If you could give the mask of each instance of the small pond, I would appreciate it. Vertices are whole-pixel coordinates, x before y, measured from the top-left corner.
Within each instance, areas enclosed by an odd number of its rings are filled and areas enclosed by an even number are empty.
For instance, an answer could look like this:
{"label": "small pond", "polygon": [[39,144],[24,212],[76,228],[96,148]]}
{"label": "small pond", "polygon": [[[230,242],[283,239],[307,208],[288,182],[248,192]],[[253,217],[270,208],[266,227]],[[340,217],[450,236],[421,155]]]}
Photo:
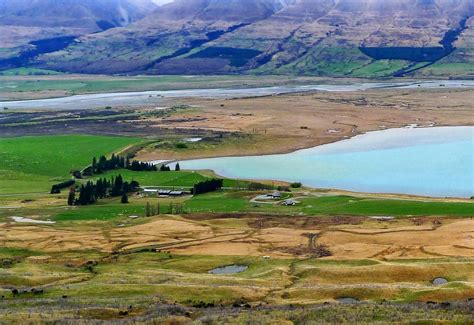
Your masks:
{"label": "small pond", "polygon": [[248,266],[244,265],[227,265],[229,266],[224,266],[213,269],[208,272],[208,273],[213,274],[234,274],[243,272],[248,269]]}
{"label": "small pond", "polygon": [[444,278],[440,277],[439,277],[437,278],[436,278],[432,280],[432,284],[437,286],[446,284],[447,282],[448,284],[448,280]]}
{"label": "small pond", "polygon": [[361,302],[358,299],[350,297],[339,297],[341,298],[336,298],[336,299],[339,303],[346,304],[355,304]]}

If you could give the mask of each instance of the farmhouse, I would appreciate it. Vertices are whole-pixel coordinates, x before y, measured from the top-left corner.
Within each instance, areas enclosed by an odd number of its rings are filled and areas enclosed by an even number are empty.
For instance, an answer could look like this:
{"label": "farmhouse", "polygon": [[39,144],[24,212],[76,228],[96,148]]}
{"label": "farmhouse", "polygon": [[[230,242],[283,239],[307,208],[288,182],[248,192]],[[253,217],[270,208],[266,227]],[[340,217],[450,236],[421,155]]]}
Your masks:
{"label": "farmhouse", "polygon": [[167,190],[161,189],[163,190],[158,190],[158,194],[161,196],[166,196],[170,195],[171,191],[172,190]]}
{"label": "farmhouse", "polygon": [[280,192],[276,191],[268,195],[272,198],[275,199],[280,199],[282,195],[281,194]]}
{"label": "farmhouse", "polygon": [[179,190],[173,190],[162,189],[158,190],[158,196],[163,196],[168,197],[166,196],[177,197],[182,196],[190,193],[185,191]]}
{"label": "farmhouse", "polygon": [[170,191],[169,195],[172,196],[181,196],[183,195],[187,193],[183,191]]}

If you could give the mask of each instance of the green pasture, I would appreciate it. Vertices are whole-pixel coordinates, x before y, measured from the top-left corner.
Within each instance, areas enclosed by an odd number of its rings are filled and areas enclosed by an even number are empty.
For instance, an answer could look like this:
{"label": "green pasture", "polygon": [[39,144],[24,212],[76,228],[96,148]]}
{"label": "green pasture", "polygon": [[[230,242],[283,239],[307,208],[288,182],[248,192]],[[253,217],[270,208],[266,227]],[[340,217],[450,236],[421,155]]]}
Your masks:
{"label": "green pasture", "polygon": [[71,171],[82,169],[90,163],[92,157],[108,154],[130,145],[138,143],[143,140],[135,138],[79,135],[66,135],[62,136],[39,136],[12,138],[0,138],[0,180],[0,194],[9,194],[39,192],[45,192],[49,191],[51,184],[70,178]]}

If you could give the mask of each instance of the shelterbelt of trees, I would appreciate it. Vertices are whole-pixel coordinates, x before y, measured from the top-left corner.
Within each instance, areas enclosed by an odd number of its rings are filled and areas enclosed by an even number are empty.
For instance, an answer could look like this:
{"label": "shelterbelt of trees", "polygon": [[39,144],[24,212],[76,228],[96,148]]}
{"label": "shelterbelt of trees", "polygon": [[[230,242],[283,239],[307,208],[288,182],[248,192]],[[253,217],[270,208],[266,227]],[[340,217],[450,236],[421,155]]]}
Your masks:
{"label": "shelterbelt of trees", "polygon": [[82,174],[88,176],[96,174],[100,174],[106,171],[123,168],[134,171],[158,171],[157,167],[151,163],[141,162],[137,160],[131,160],[130,157],[126,157],[118,156],[113,153],[110,159],[104,156],[100,156],[99,159],[93,157],[92,161],[90,166],[85,169]]}
{"label": "shelterbelt of trees", "polygon": [[113,177],[109,180],[100,178],[95,183],[92,181],[88,181],[85,185],[81,185],[78,198],[76,198],[76,192],[75,187],[71,187],[68,197],[68,205],[87,205],[95,203],[99,199],[110,197],[122,196],[121,203],[128,203],[128,193],[134,192],[139,190],[139,183],[133,180],[130,182],[124,181],[122,176],[118,175],[117,177]]}
{"label": "shelterbelt of trees", "polygon": [[194,185],[193,189],[191,191],[192,194],[197,195],[215,191],[222,188],[223,186],[223,179],[212,179],[204,181],[198,183]]}

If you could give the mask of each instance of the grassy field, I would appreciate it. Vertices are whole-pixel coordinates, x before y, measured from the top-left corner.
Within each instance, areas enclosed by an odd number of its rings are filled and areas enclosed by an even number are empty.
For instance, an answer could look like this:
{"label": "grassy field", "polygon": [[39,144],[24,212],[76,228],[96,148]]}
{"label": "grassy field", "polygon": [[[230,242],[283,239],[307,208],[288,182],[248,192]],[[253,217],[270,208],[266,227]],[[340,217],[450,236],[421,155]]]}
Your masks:
{"label": "grassy field", "polygon": [[21,67],[23,68],[18,68],[0,71],[0,76],[33,76],[52,75],[62,75],[63,73],[51,70],[40,69],[36,68],[27,68]]}
{"label": "grassy field", "polygon": [[56,221],[91,221],[89,220],[100,221],[113,220],[119,218],[125,219],[129,216],[135,216],[144,217],[145,207],[143,204],[133,204],[125,205],[118,202],[112,203],[108,202],[107,204],[99,204],[81,207],[58,212],[53,219]]}
{"label": "grassy field", "polygon": [[[474,203],[425,202],[413,200],[390,200],[333,195],[304,199],[299,199],[302,203],[292,207],[288,207],[278,204],[257,203],[249,201],[262,192],[239,191],[227,190],[192,197],[172,198],[140,197],[133,196],[129,198],[130,203],[126,205],[120,203],[118,198],[101,200],[93,205],[77,207],[65,207],[66,193],[59,196],[45,196],[39,198],[24,196],[19,196],[16,200],[32,201],[21,208],[0,210],[0,220],[12,215],[29,216],[45,216],[63,224],[72,221],[98,221],[103,222],[127,220],[129,216],[136,215],[141,217],[145,216],[145,207],[148,202],[154,207],[161,205],[161,213],[169,213],[170,205],[182,204],[185,214],[204,213],[236,213],[240,214],[253,213],[288,216],[308,216],[316,218],[330,215],[353,216],[393,216],[398,217],[421,216],[429,216],[472,217],[474,213]],[[168,173],[159,172],[155,173],[141,173],[143,179],[159,180],[159,185],[187,189],[191,181],[205,179],[202,175],[197,176],[180,172],[174,172]],[[131,172],[125,179],[136,179]]]}
{"label": "grassy field", "polygon": [[440,77],[448,74],[450,75],[461,76],[473,73],[473,68],[471,63],[437,63],[424,69],[419,72],[420,75],[428,77]]}
{"label": "grassy field", "polygon": [[[106,178],[114,177],[120,174],[125,179],[138,181],[143,186],[174,187],[187,189],[192,188],[197,183],[212,178],[210,175],[206,176],[200,173],[192,171],[181,171],[159,172],[161,171],[153,172],[139,172],[122,169],[120,170],[109,171],[99,175],[99,177]],[[237,180],[229,179],[224,179],[224,187],[234,187],[238,185],[246,184],[246,182],[239,183]]]}
{"label": "grassy field", "polygon": [[410,64],[410,62],[401,60],[378,60],[369,64],[356,69],[351,74],[356,77],[360,76],[364,76],[371,75],[378,77],[385,77],[390,76],[394,73]]}
{"label": "grassy field", "polygon": [[[402,320],[409,315],[410,319],[430,319],[457,320],[461,323],[468,322],[473,316],[463,309],[453,309],[449,306],[442,309],[422,307],[427,300],[442,301],[446,299],[464,299],[472,294],[473,290],[465,281],[472,281],[473,261],[445,260],[427,264],[423,260],[406,262],[386,262],[359,260],[349,262],[289,259],[276,259],[266,260],[254,257],[228,256],[190,256],[161,253],[144,252],[108,258],[104,255],[91,252],[77,252],[44,255],[28,250],[9,250],[1,249],[0,253],[3,258],[16,260],[10,268],[0,269],[2,287],[18,288],[20,292],[25,288],[43,288],[40,294],[20,293],[14,296],[9,289],[1,292],[4,297],[0,303],[21,318],[28,309],[29,317],[37,317],[37,307],[47,302],[47,307],[41,312],[46,319],[69,315],[71,308],[82,312],[70,317],[74,318],[110,320],[151,314],[149,308],[155,304],[178,304],[175,314],[179,314],[179,308],[191,308],[211,303],[210,313],[216,313],[228,323],[242,321],[249,317],[259,323],[263,320],[274,319],[294,319],[303,315],[294,308],[263,312],[256,307],[262,303],[280,307],[290,304],[306,306],[306,313],[344,323],[360,320]],[[355,304],[347,307],[335,303],[340,297],[349,297],[363,301],[397,300],[397,304],[385,303],[383,308],[377,309],[377,305]],[[233,264],[249,266],[245,272],[231,275],[212,275],[207,272],[216,267]],[[249,315],[229,318],[222,308],[231,305],[239,306],[245,304],[255,307]],[[431,286],[430,281],[437,276],[445,276],[450,279],[450,284],[438,287]],[[188,320],[199,317],[206,309],[196,308],[187,316]],[[326,309],[310,312],[312,304],[326,302]],[[0,311],[0,317],[7,319],[12,316]],[[409,305],[402,304],[414,300],[420,303]],[[127,314],[119,316],[119,311],[128,310]],[[371,315],[363,309],[370,305]],[[61,308],[66,303],[69,308]],[[398,311],[396,305],[403,307]],[[162,317],[170,314],[163,312]]]}
{"label": "grassy field", "polygon": [[196,172],[182,171],[178,172],[174,171],[166,172],[137,172],[123,169],[121,170],[109,171],[98,176],[101,177],[110,178],[121,174],[126,180],[136,180],[143,186],[154,186],[177,187],[182,187],[191,188],[195,184],[208,178]]}
{"label": "grassy field", "polygon": [[390,215],[399,216],[422,215],[437,215],[474,216],[474,203],[468,203],[426,202],[421,201],[403,200],[386,200],[380,199],[358,198],[347,196],[336,196],[332,197],[325,197],[310,199],[302,199],[303,211],[308,214],[343,214],[366,215]]}
{"label": "grassy field", "polygon": [[138,143],[143,140],[135,138],[76,135],[50,136],[7,138],[0,138],[0,159],[2,163],[0,170],[0,178],[2,182],[0,189],[0,194],[9,194],[39,192],[45,192],[49,191],[51,184],[70,178],[71,171],[80,170],[89,164],[92,157],[107,154],[130,145]]}
{"label": "grassy field", "polygon": [[353,197],[349,196],[332,195],[310,198],[297,199],[302,203],[292,207],[287,207],[277,204],[250,203],[249,199],[259,193],[231,192],[218,192],[195,197],[184,203],[189,212],[236,212],[240,211],[251,212],[262,212],[288,214],[323,215],[363,215],[378,216],[382,215],[405,216],[421,216],[425,215],[450,216],[474,216],[474,203],[444,202],[426,202],[414,200],[378,199]]}

